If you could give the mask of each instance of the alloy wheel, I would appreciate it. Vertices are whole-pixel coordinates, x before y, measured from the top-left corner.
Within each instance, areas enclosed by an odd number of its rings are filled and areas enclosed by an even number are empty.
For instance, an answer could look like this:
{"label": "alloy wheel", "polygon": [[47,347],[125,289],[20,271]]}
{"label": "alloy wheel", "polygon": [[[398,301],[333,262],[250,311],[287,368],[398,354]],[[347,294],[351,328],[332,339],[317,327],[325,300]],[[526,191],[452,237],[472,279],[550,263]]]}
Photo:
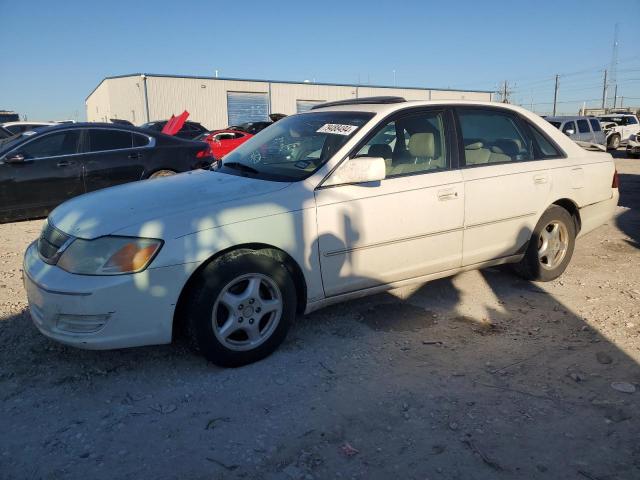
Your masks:
{"label": "alloy wheel", "polygon": [[546,225],[539,235],[538,242],[538,258],[541,266],[549,271],[561,264],[567,252],[569,244],[569,236],[568,231],[564,223],[557,221],[552,221]]}
{"label": "alloy wheel", "polygon": [[244,351],[254,349],[263,343],[272,335],[279,323],[283,312],[283,304],[282,295],[278,286],[270,277],[255,272],[237,277],[227,284],[220,292],[214,304],[212,315],[212,324],[214,333],[217,339],[227,348],[238,351]]}

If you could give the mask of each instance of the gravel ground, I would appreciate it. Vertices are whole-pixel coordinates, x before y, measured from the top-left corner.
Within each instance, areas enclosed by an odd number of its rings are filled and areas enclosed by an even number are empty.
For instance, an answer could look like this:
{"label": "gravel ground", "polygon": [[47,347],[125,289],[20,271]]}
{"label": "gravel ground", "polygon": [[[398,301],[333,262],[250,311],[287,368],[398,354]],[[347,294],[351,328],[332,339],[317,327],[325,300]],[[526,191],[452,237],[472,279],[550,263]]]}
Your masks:
{"label": "gravel ground", "polygon": [[0,478],[314,479],[339,478],[370,479],[635,479],[640,478],[640,212],[640,160],[617,159],[623,192],[616,218],[579,241],[569,270],[558,280],[545,284],[528,283],[500,269],[470,272],[412,289],[404,289],[336,306],[300,318],[282,348],[266,360],[240,369],[221,369],[209,364],[182,344],[104,352],[84,351],[58,345],[39,334],[30,322],[21,281],[21,253],[40,230],[41,221],[0,225]]}

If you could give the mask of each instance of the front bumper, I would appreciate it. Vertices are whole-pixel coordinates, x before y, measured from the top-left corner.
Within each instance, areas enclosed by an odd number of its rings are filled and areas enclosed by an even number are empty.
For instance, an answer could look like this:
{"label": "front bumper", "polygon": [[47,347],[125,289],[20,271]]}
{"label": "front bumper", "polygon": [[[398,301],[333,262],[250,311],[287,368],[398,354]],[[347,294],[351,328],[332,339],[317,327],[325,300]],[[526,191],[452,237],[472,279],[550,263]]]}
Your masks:
{"label": "front bumper", "polygon": [[626,149],[627,153],[636,154],[640,154],[640,142],[633,140],[629,139],[627,142]]}
{"label": "front bumper", "polygon": [[88,349],[108,349],[167,343],[171,341],[174,309],[182,287],[188,277],[187,266],[183,265],[150,269],[136,274],[112,276],[92,276],[71,274],[42,261],[33,242],[27,249],[24,260],[24,282],[33,323],[46,336],[65,344]]}

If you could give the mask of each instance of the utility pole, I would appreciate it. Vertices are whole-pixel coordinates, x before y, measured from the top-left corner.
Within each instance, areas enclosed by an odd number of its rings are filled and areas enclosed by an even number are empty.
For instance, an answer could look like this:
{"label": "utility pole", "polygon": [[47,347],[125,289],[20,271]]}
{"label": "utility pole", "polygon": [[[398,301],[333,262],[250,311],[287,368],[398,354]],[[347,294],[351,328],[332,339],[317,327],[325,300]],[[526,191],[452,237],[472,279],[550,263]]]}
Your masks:
{"label": "utility pole", "polygon": [[607,88],[607,76],[608,72],[605,68],[604,72],[603,91],[602,99],[602,103],[601,108],[604,109],[605,109],[606,98]]}
{"label": "utility pole", "polygon": [[559,76],[560,75],[556,74],[555,79],[554,97],[553,106],[553,116],[556,116],[557,98],[559,86]]}
{"label": "utility pole", "polygon": [[619,85],[615,84],[614,93],[614,101],[613,106],[614,110],[616,108],[617,100],[617,92],[618,86]]}

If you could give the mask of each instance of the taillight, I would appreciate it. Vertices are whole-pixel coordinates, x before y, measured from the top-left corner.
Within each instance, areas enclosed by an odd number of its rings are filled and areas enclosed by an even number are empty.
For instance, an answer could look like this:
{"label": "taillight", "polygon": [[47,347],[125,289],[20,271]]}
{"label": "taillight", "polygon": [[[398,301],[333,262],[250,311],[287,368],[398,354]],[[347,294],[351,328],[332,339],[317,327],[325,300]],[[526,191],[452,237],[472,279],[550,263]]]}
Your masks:
{"label": "taillight", "polygon": [[200,158],[206,158],[213,157],[213,153],[209,145],[208,147],[204,149],[198,152],[197,151],[196,158],[202,159]]}
{"label": "taillight", "polygon": [[612,188],[619,188],[619,178],[617,170],[617,168],[614,172],[612,183]]}

